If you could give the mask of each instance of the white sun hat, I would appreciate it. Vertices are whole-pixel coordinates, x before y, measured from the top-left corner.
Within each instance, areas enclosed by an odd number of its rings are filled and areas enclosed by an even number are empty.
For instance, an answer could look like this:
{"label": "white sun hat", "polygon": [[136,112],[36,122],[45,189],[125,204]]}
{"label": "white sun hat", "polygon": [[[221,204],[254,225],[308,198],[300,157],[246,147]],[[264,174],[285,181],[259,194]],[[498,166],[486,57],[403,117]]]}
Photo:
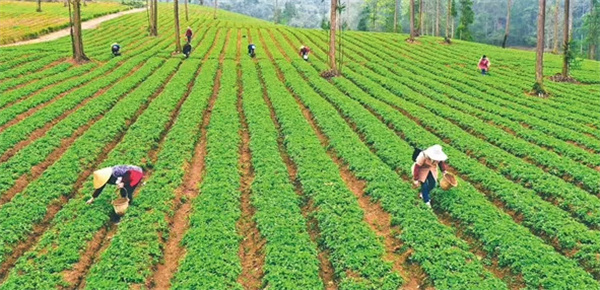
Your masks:
{"label": "white sun hat", "polygon": [[436,144],[424,150],[424,154],[430,158],[435,161],[444,161],[448,159],[448,156],[442,151],[442,147],[440,145]]}

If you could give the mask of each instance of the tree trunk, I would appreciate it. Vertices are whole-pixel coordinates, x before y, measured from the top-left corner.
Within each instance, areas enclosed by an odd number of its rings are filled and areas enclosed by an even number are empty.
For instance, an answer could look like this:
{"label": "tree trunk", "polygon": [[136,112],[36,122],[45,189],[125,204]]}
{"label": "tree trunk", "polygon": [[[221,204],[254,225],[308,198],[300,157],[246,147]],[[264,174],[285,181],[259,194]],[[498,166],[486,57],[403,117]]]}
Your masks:
{"label": "tree trunk", "polygon": [[439,36],[439,32],[440,14],[440,5],[439,1],[441,0],[436,0],[436,21],[435,26],[436,24],[435,32],[435,36]]}
{"label": "tree trunk", "polygon": [[569,60],[570,46],[569,48],[570,34],[568,29],[567,29],[569,21],[570,4],[570,0],[565,0],[564,15],[565,21],[564,23],[565,27],[563,35],[563,59],[562,76],[566,78],[569,74]]}
{"label": "tree trunk", "polygon": [[42,12],[41,4],[41,0],[37,0],[37,2],[38,6],[36,11],[38,12]]}
{"label": "tree trunk", "polygon": [[[553,53],[556,54],[558,53],[558,42],[559,44],[558,37],[558,31],[559,11],[559,0],[556,0],[555,4],[554,17],[554,34],[553,39],[554,37]],[[567,25],[569,24],[567,23],[566,23]]]}
{"label": "tree trunk", "polygon": [[278,2],[279,1],[275,0],[274,11],[274,16],[273,14],[274,18],[273,18],[274,20],[274,24],[278,24]]}
{"label": "tree trunk", "polygon": [[150,25],[149,23],[150,29],[150,35],[153,36],[157,36],[157,1],[155,0],[149,0],[150,4],[150,9],[149,14],[150,12]]}
{"label": "tree trunk", "polygon": [[511,0],[508,0],[507,3],[507,14],[505,28],[505,33],[502,45],[502,49],[506,47],[507,39],[509,35],[510,20],[511,4]]}
{"label": "tree trunk", "polygon": [[217,0],[214,0],[214,10],[213,19],[217,19],[217,10],[218,4]]}
{"label": "tree trunk", "polygon": [[[594,60],[596,59],[596,49],[597,49],[596,45],[594,41],[591,41],[589,45],[589,59]],[[591,18],[592,18],[594,22],[597,16],[594,14],[598,12],[596,12],[595,2],[597,1],[591,0],[591,7],[590,5],[591,10],[590,13],[593,13]],[[570,19],[570,23],[572,23],[572,13],[569,19]]]}
{"label": "tree trunk", "polygon": [[186,21],[189,21],[188,6],[188,1],[190,0],[184,0],[185,10]]}
{"label": "tree trunk", "polygon": [[73,37],[72,35],[73,43],[74,53],[73,57],[76,62],[79,63],[89,60],[87,56],[85,55],[84,50],[82,36],[81,21],[80,4],[80,0],[73,0],[73,31],[72,29]]}
{"label": "tree trunk", "polygon": [[546,0],[539,0],[538,22],[537,33],[537,38],[536,61],[536,82],[539,88],[539,89],[543,91],[543,63],[544,41],[545,15]]}
{"label": "tree trunk", "polygon": [[424,24],[423,11],[424,13],[423,4],[423,0],[420,0],[419,11],[419,22],[420,20],[419,29],[419,35],[423,35],[423,28]]}
{"label": "tree trunk", "polygon": [[414,23],[415,25],[414,5],[414,1],[416,0],[410,0],[410,40],[413,41],[414,41],[415,34],[415,30]]}
{"label": "tree trunk", "polygon": [[330,32],[329,55],[329,62],[331,70],[337,75],[336,52],[336,48],[335,44],[337,25],[337,0],[331,0],[330,15]]}
{"label": "tree trunk", "polygon": [[400,0],[396,0],[395,2],[394,17],[394,22],[393,29],[394,33],[395,33],[399,32],[397,30],[398,16],[399,6]]}
{"label": "tree trunk", "polygon": [[451,32],[451,38],[454,38],[455,34],[455,24],[454,19],[452,19]]}
{"label": "tree trunk", "polygon": [[450,39],[451,37],[449,34],[450,29],[448,28],[450,27],[452,4],[452,0],[448,0],[447,8],[446,23],[445,31],[445,35],[447,39]]}
{"label": "tree trunk", "polygon": [[86,5],[87,7],[86,0],[82,0],[84,8]]}
{"label": "tree trunk", "polygon": [[175,44],[176,48],[175,49],[175,53],[178,53],[182,51],[181,49],[180,34],[179,14],[178,13],[178,4],[179,0],[174,0],[174,14],[175,38]]}

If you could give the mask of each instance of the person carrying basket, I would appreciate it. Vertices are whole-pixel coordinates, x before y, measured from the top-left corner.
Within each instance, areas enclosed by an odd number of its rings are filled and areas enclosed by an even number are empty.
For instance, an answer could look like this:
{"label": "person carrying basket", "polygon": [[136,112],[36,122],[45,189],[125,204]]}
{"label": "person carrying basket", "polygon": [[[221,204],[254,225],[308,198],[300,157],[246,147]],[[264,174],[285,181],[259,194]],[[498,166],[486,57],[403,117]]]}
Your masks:
{"label": "person carrying basket", "polygon": [[420,196],[426,204],[427,206],[431,207],[429,193],[435,186],[438,179],[438,173],[437,168],[439,167],[445,176],[447,168],[446,160],[449,158],[442,150],[442,146],[436,144],[422,151],[416,148],[413,154],[413,160],[415,161],[412,167],[413,179],[413,183],[415,187],[421,186]]}
{"label": "person carrying basket", "polygon": [[87,201],[87,205],[93,203],[103,190],[106,184],[115,184],[120,190],[120,194],[122,198],[128,198],[128,204],[131,204],[133,199],[133,193],[140,182],[144,175],[142,168],[132,165],[116,165],[118,166],[108,167],[94,171],[93,176],[93,183],[95,190],[92,195],[92,197]]}

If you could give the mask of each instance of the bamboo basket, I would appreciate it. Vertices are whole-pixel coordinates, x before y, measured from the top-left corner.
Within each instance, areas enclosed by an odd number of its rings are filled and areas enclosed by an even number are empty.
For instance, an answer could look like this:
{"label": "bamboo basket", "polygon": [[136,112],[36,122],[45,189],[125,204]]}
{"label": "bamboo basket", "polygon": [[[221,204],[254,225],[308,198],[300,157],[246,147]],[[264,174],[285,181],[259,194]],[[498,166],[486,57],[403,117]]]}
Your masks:
{"label": "bamboo basket", "polygon": [[448,172],[443,176],[443,177],[440,183],[440,187],[444,190],[448,190],[458,185],[458,183],[454,175]]}
{"label": "bamboo basket", "polygon": [[126,198],[118,198],[112,202],[114,209],[115,213],[120,216],[123,216],[125,213],[129,205],[129,200]]}

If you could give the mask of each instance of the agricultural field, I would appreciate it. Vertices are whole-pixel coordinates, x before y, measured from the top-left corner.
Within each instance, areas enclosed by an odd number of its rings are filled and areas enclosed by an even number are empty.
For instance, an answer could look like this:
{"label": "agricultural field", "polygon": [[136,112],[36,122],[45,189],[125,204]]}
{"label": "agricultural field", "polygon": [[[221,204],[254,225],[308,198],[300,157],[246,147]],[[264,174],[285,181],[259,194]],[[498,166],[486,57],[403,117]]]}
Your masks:
{"label": "agricultural field", "polygon": [[[213,19],[212,9],[191,5],[189,22],[180,8],[182,34],[189,25],[194,31],[192,56],[174,55],[173,7],[165,5],[159,10],[159,37],[147,37],[145,12],[126,15],[84,32],[85,52],[93,60],[79,66],[70,61],[69,37],[46,43],[0,49],[0,289],[266,289],[600,289],[600,109],[599,62],[587,61],[571,73],[580,84],[545,82],[552,96],[540,99],[527,94],[534,81],[534,53],[459,41],[444,45],[441,38],[422,37],[410,45],[401,34],[345,32],[342,76],[325,80],[319,74],[327,69],[327,34],[321,30],[294,29],[222,11]],[[118,225],[111,221],[114,188],[107,188],[93,204],[85,204],[93,191],[92,171],[117,164],[134,164],[145,168],[145,185],[137,189],[133,203]],[[412,186],[411,171],[413,147],[425,148],[440,143],[449,157],[449,170],[457,176],[459,186],[447,191],[434,189],[429,209]],[[547,54],[545,61],[547,77],[561,71],[561,57]],[[483,53],[492,61],[491,76],[481,76],[475,65]],[[121,57],[111,57],[109,45],[117,40],[123,47]],[[310,61],[303,61],[297,54],[301,44],[311,47]],[[251,42],[257,45],[257,58],[250,58],[245,47]]]}
{"label": "agricultural field", "polygon": [[[36,12],[38,2],[8,1],[3,1],[0,1],[0,44],[7,44],[38,37],[45,34],[68,27],[69,23],[69,16],[68,7],[64,7],[63,2],[42,2],[42,12]],[[82,20],[87,20],[129,9],[129,7],[116,2],[88,2],[86,6],[82,6]]]}

